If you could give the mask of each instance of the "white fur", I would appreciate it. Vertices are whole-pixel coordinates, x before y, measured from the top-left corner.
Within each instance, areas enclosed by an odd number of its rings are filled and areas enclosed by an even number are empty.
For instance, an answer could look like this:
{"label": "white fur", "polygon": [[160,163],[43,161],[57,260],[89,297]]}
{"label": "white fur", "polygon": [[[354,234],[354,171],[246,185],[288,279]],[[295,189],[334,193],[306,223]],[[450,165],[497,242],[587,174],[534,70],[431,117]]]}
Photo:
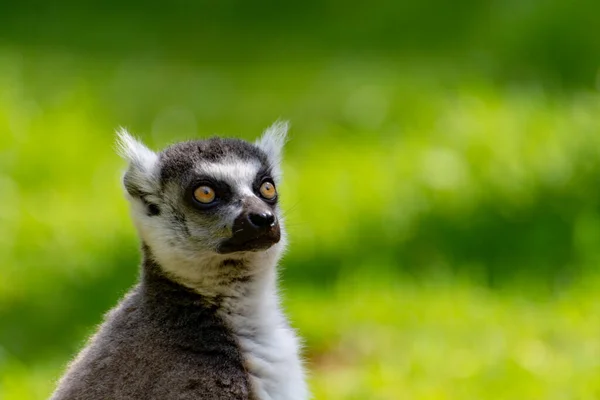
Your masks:
{"label": "white fur", "polygon": [[254,143],[265,152],[270,162],[274,169],[273,173],[276,180],[281,179],[281,166],[280,168],[283,152],[283,148],[287,139],[287,134],[289,127],[289,123],[286,121],[277,121],[272,125],[266,129],[261,138],[260,138]]}
{"label": "white fur", "polygon": [[147,147],[140,141],[136,139],[123,128],[120,128],[117,132],[117,148],[120,155],[129,162],[129,166],[128,173],[130,178],[138,188],[148,193],[152,193],[155,188],[155,175],[158,163],[158,155]]}
{"label": "white fur", "polygon": [[117,132],[117,145],[119,154],[131,163],[137,166],[137,167],[146,171],[152,171],[158,160],[158,155],[143,144],[143,143],[135,138],[124,128],[120,128]]}
{"label": "white fur", "polygon": [[196,167],[197,172],[202,173],[223,181],[229,184],[231,188],[241,195],[246,196],[255,196],[252,188],[252,184],[260,168],[259,161],[243,162],[239,160],[231,160],[226,162],[214,163],[202,163]]}
{"label": "white fur", "polygon": [[259,257],[255,262],[260,263],[273,264],[266,268],[262,268],[262,273],[257,278],[248,294],[225,305],[225,310],[222,314],[223,318],[228,322],[237,336],[250,377],[253,391],[257,398],[261,400],[305,400],[309,398],[302,364],[299,353],[299,343],[294,331],[290,327],[280,307],[276,286],[275,264],[279,258],[277,250]]}

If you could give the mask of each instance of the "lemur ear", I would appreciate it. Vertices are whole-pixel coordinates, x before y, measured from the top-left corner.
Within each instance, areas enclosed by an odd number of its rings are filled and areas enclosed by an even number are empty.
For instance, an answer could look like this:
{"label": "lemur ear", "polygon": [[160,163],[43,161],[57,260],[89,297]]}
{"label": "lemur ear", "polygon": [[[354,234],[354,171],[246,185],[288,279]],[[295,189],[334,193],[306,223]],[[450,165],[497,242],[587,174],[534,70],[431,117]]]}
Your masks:
{"label": "lemur ear", "polygon": [[144,195],[153,193],[155,185],[154,173],[158,162],[158,155],[147,147],[141,142],[128,133],[126,129],[120,128],[117,132],[117,147],[119,155],[129,162],[129,166],[124,176],[123,181],[126,190],[132,197],[143,197]]}
{"label": "lemur ear", "polygon": [[276,121],[275,123],[265,130],[261,138],[260,138],[254,143],[266,153],[269,160],[273,168],[280,169],[281,159],[282,159],[283,147],[286,142],[289,125],[288,121]]}

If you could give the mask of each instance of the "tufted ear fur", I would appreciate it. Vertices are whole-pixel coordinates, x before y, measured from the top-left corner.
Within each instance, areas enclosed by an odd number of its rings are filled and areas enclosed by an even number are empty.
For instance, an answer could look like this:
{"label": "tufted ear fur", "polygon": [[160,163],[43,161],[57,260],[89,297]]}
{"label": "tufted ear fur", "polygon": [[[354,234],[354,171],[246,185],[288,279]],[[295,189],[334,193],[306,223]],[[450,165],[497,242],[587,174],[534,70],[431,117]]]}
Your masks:
{"label": "tufted ear fur", "polygon": [[119,155],[129,162],[129,166],[124,176],[123,181],[124,186],[128,194],[133,197],[143,197],[154,192],[155,184],[155,173],[158,160],[158,155],[147,147],[141,142],[128,133],[126,129],[120,128],[117,132],[117,146]]}
{"label": "tufted ear fur", "polygon": [[276,121],[275,123],[265,130],[262,136],[255,142],[256,146],[265,152],[274,170],[275,174],[280,175],[281,167],[281,163],[284,144],[286,143],[289,124],[287,121]]}

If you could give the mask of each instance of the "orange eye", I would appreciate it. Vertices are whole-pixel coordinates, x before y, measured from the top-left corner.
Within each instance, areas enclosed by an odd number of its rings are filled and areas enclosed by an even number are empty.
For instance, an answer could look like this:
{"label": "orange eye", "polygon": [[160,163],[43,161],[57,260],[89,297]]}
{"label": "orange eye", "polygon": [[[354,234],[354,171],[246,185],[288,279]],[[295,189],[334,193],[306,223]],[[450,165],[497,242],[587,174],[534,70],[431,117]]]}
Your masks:
{"label": "orange eye", "polygon": [[274,185],[270,182],[264,182],[260,187],[259,191],[262,196],[263,197],[268,200],[272,200],[277,196],[277,192]]}
{"label": "orange eye", "polygon": [[215,192],[211,187],[207,186],[199,186],[199,187],[195,189],[194,194],[193,194],[195,199],[199,202],[204,204],[208,204],[214,201],[216,196]]}

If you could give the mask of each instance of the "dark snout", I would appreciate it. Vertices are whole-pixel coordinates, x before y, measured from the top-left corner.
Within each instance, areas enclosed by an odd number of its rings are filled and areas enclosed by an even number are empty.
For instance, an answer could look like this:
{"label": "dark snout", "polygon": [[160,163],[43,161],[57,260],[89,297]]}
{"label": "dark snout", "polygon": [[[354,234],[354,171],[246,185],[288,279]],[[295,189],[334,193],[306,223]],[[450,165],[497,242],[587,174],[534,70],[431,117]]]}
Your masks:
{"label": "dark snout", "polygon": [[238,216],[234,222],[232,229],[232,237],[223,241],[219,247],[219,253],[228,253],[242,251],[255,251],[267,249],[280,240],[280,228],[276,217],[271,209],[266,207],[254,207],[246,209]]}

